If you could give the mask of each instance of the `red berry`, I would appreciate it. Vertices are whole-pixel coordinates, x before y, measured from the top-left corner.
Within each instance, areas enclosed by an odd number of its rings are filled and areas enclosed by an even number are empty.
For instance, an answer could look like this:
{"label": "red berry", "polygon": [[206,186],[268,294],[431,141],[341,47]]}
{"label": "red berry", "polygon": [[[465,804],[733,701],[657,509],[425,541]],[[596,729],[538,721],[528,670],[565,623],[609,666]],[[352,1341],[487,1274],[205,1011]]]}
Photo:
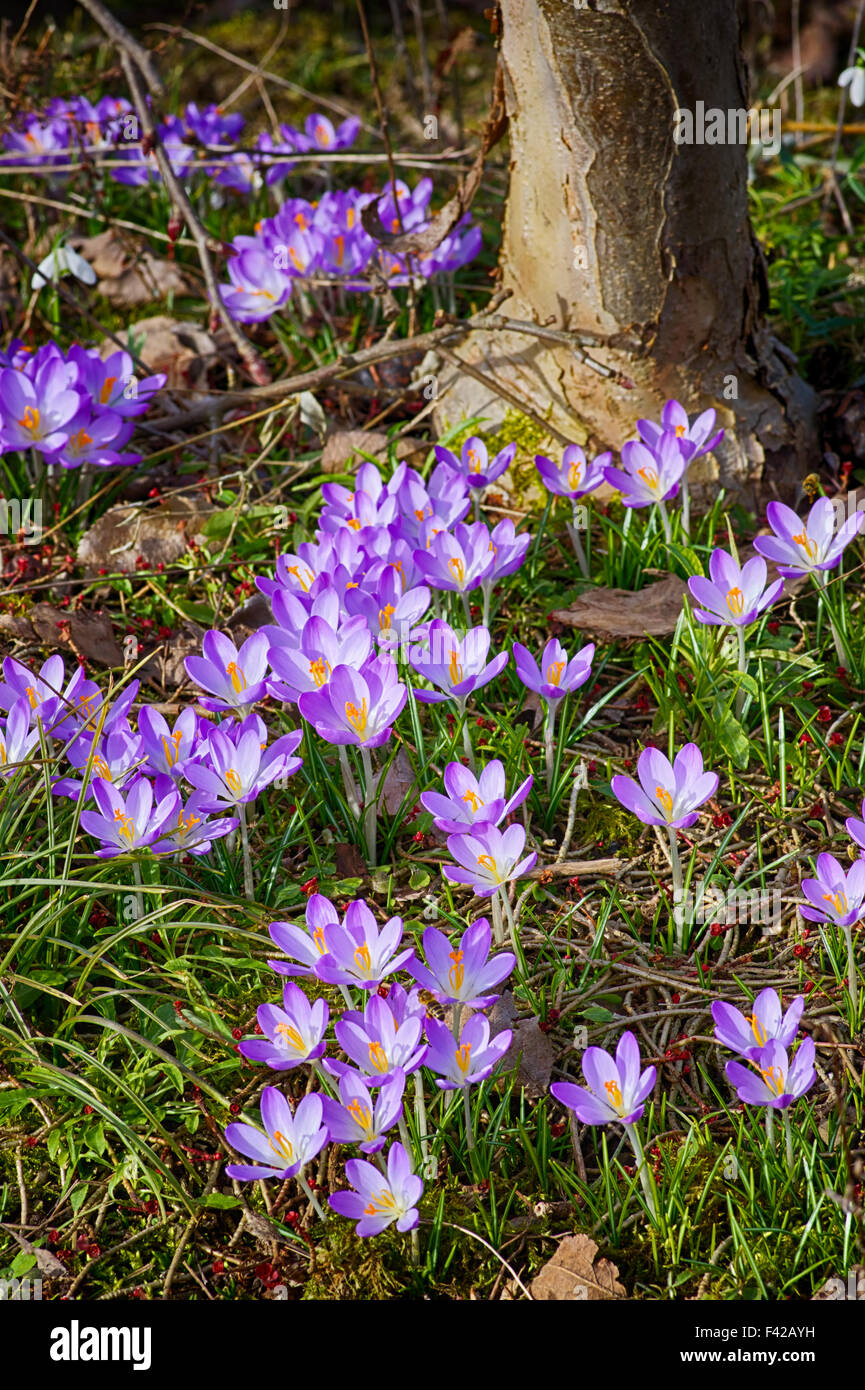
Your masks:
{"label": "red berry", "polygon": [[232,1029],[232,1036],[235,1040],[239,1040],[243,1035],[242,1030],[236,1027]]}

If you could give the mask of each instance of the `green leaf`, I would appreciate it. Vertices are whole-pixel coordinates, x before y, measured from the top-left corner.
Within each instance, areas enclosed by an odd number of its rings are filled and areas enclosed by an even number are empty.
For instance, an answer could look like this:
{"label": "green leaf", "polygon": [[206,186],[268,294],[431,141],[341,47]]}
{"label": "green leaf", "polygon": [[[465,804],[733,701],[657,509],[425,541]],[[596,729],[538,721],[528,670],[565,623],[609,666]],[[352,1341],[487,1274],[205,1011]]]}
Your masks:
{"label": "green leaf", "polygon": [[719,745],[739,770],[746,770],[749,764],[750,747],[748,738],[742,726],[729,711],[717,716],[718,721],[715,730],[716,737]]}
{"label": "green leaf", "polygon": [[219,1193],[209,1193],[202,1201],[201,1205],[208,1208],[223,1209],[233,1209],[241,1206],[240,1200],[232,1195]]}
{"label": "green leaf", "polygon": [[37,1260],[35,1253],[27,1251],[20,1251],[13,1260],[10,1267],[13,1277],[20,1277],[36,1266]]}
{"label": "green leaf", "polygon": [[411,871],[409,885],[412,890],[418,891],[426,887],[431,882],[431,876],[428,870],[424,867],[419,865],[414,865]]}

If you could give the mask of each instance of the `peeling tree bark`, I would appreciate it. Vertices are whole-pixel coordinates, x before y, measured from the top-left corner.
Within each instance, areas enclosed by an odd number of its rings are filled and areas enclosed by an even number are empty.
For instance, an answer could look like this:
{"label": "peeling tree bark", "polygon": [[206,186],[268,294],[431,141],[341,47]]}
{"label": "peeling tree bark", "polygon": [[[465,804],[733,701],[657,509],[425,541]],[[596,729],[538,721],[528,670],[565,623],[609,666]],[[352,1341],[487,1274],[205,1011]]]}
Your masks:
{"label": "peeling tree bark", "polygon": [[[713,405],[728,433],[714,460],[697,461],[695,481],[715,477],[731,491],[753,497],[759,479],[783,496],[814,463],[813,397],[766,328],[766,267],[749,222],[745,144],[675,144],[676,109],[748,109],[747,77],[740,51],[736,0],[587,0],[593,9],[577,8],[572,0],[501,0],[501,50],[509,124],[511,170],[501,262],[503,285],[514,292],[504,307],[506,315],[602,336],[610,343],[591,354],[634,380],[632,392],[613,385],[576,362],[567,349],[500,334],[470,340],[459,352],[579,438],[579,421],[593,443],[616,448],[634,435],[637,417],[657,418],[665,399],[677,396],[692,412]],[[478,408],[500,420],[502,405],[466,377],[448,383],[439,414],[451,420]]]}

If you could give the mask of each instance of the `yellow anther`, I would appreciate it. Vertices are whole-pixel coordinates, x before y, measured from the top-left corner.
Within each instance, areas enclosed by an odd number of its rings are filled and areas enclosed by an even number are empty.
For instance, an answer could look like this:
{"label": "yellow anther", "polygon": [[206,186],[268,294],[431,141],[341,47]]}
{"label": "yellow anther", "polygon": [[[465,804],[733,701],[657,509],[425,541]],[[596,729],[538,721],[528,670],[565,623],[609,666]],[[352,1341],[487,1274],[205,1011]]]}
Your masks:
{"label": "yellow anther", "polygon": [[450,953],[449,958],[453,963],[449,971],[449,980],[455,991],[461,990],[464,979],[463,952],[459,950]]}
{"label": "yellow anther", "polygon": [[354,955],[354,959],[357,966],[358,970],[368,973],[371,966],[371,960],[369,948],[365,941],[360,947],[356,948]]}
{"label": "yellow anther", "polygon": [[609,1080],[605,1082],[605,1088],[610,1103],[615,1109],[621,1113],[623,1106],[622,1094],[618,1083],[614,1080]]}
{"label": "yellow anther", "polygon": [[548,683],[554,686],[558,686],[560,682],[562,674],[566,666],[566,662],[560,661],[561,662],[552,663],[548,666],[546,675]]}
{"label": "yellow anther", "polygon": [[449,671],[451,684],[456,685],[462,682],[464,678],[464,672],[462,664],[458,661],[458,654],[456,650],[452,650],[450,654],[449,663]]}
{"label": "yellow anther", "polygon": [[477,814],[479,808],[485,805],[483,801],[473,790],[469,789],[463,795],[461,799],[470,804],[473,814]]}
{"label": "yellow anther", "polygon": [[728,608],[732,615],[737,616],[741,616],[744,610],[744,599],[742,590],[734,587],[729,590],[726,599]]}
{"label": "yellow anther", "polygon": [[666,817],[669,820],[672,814],[673,806],[673,798],[670,792],[658,784],[655,793],[656,799],[663,809]]}
{"label": "yellow anther", "polygon": [[233,689],[235,693],[239,693],[247,688],[247,682],[243,671],[236,662],[230,661],[226,667],[226,672],[230,677]]}
{"label": "yellow anther", "polygon": [[281,1022],[276,1027],[275,1032],[286,1039],[297,1050],[303,1052],[307,1051],[304,1041],[298,1030],[291,1025]]}
{"label": "yellow anther", "polygon": [[224,775],[224,779],[229,788],[237,795],[242,789],[242,783],[240,777],[234,768],[228,768]]}
{"label": "yellow anther", "polygon": [[804,550],[807,557],[811,559],[816,557],[818,550],[816,542],[808,536],[804,529],[799,535],[793,535],[792,540]]}
{"label": "yellow anther", "polygon": [[387,1072],[388,1068],[388,1059],[381,1042],[377,1040],[373,1040],[369,1045],[369,1051],[370,1063],[376,1071],[383,1074]]}
{"label": "yellow anther", "polygon": [[345,714],[348,721],[354,728],[358,735],[363,735],[366,731],[368,715],[366,699],[364,697],[360,710],[352,703],[348,701],[345,705]]}

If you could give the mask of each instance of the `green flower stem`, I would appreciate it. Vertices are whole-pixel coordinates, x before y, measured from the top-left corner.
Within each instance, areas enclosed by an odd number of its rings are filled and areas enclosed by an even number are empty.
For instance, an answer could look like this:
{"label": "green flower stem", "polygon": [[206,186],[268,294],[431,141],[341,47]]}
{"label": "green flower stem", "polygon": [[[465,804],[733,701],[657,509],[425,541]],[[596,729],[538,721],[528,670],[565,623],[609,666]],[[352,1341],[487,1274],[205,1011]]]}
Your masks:
{"label": "green flower stem", "polygon": [[666,542],[669,545],[671,541],[671,531],[669,518],[663,501],[659,501],[657,505],[663,528]]}
{"label": "green flower stem", "polygon": [[310,1202],[322,1222],[326,1222],[327,1218],[327,1212],[322,1208],[304,1176],[300,1170],[297,1175],[297,1181],[305,1195]]}
{"label": "green flower stem", "polygon": [[373,772],[370,751],[365,747],[361,745],[360,750],[363,767],[364,781],[364,830],[369,868],[376,867],[377,835],[376,780]]}
{"label": "green flower stem", "polygon": [[[668,826],[668,830],[671,864],[674,892],[674,915],[676,947],[684,951],[684,933],[685,929],[684,908],[683,876],[677,841],[677,833],[674,827]],[[677,908],[681,915],[677,917]]]}
{"label": "green flower stem", "polygon": [[462,1087],[467,1146],[470,1154],[472,1154],[475,1147],[472,1123],[471,1108],[469,1092],[469,1087],[467,1084]]}
{"label": "green flower stem", "polygon": [[579,530],[576,520],[576,507],[574,507],[574,520],[566,524],[576,556],[582,574],[587,580],[590,576],[590,572],[587,557],[579,534]]}
{"label": "green flower stem", "polygon": [[506,885],[502,884],[498,890],[501,897],[501,901],[508,919],[508,921],[511,944],[515,954],[517,954],[516,943],[516,924],[514,914],[508,897]]}
{"label": "green flower stem", "polygon": [[436,1176],[435,1172],[430,1172],[431,1162],[437,1171],[437,1165],[435,1159],[431,1160],[429,1148],[428,1123],[423,1085],[420,1068],[413,1073],[415,1100],[415,1113],[420,1139],[421,1150],[423,1162],[423,1175],[425,1179]]}
{"label": "green flower stem", "polygon": [[847,924],[843,928],[847,950],[847,968],[848,988],[851,1002],[854,1013],[858,1010],[858,980],[851,925]]}
{"label": "green flower stem", "polygon": [[784,1111],[785,1148],[788,1169],[792,1174],[795,1166],[791,1123],[789,1109]]}
{"label": "green flower stem", "polygon": [[546,786],[548,797],[552,792],[555,758],[555,733],[556,711],[557,702],[548,701],[544,729],[545,762],[546,770]]}
{"label": "green flower stem", "polygon": [[767,1146],[774,1151],[774,1113],[772,1105],[766,1105],[766,1132]]}
{"label": "green flower stem", "polygon": [[688,482],[686,469],[681,481],[681,518],[682,530],[686,539],[690,539],[690,499]]}
{"label": "green flower stem", "polygon": [[493,916],[493,936],[494,942],[497,947],[501,947],[505,945],[502,907],[500,897],[497,890],[492,896],[491,900]]}
{"label": "green flower stem", "polygon": [[[738,643],[738,670],[742,676],[747,674],[748,661],[746,649],[744,627],[738,624],[736,628]],[[746,692],[741,683],[736,698],[736,719],[741,718]]]}
{"label": "green flower stem", "polygon": [[338,745],[338,751],[343,783],[349,808],[356,819],[360,822],[362,813],[358,791],[348,758],[347,748],[343,745]]}
{"label": "green flower stem", "polygon": [[245,803],[240,803],[238,807],[243,860],[244,894],[249,901],[254,900],[254,883],[249,841],[248,828],[246,816],[247,807]]}
{"label": "green flower stem", "polygon": [[654,1222],[658,1223],[658,1210],[654,1182],[646,1161],[636,1124],[629,1124],[625,1123],[624,1127],[634,1153],[641,1184],[646,1202]]}
{"label": "green flower stem", "polygon": [[[144,911],[143,896],[140,891],[136,891],[134,895],[134,912],[136,920],[140,920],[144,915]],[[133,861],[133,874],[137,890],[141,890],[142,885],[142,881],[141,864],[137,859]]]}

